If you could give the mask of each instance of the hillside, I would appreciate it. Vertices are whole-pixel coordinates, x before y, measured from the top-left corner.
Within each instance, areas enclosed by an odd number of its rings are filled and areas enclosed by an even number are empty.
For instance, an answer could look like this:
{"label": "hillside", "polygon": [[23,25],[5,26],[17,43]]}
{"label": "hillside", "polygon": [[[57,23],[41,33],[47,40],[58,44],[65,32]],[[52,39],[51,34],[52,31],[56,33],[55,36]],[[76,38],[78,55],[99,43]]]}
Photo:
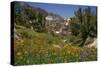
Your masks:
{"label": "hillside", "polygon": [[[91,52],[92,56],[91,56],[88,54],[87,53],[85,49],[88,47],[84,48],[81,48],[77,46],[71,46],[73,45],[69,42],[70,43],[63,42],[63,39],[59,38],[60,37],[53,36],[49,34],[45,33],[38,33],[29,29],[25,27],[20,26],[16,26],[19,28],[17,28],[17,32],[20,34],[19,39],[16,39],[16,37],[14,42],[15,42],[14,48],[15,52],[14,52],[16,63],[15,61],[15,65],[33,64],[39,64],[43,63],[41,64],[48,63],[58,63],[73,62],[85,61],[92,60],[96,60],[95,55],[96,48],[95,50],[95,48],[91,49],[87,49],[87,51]],[[83,55],[84,57],[84,58],[82,57]],[[85,52],[86,54],[83,53]]]}
{"label": "hillside", "polygon": [[[97,37],[96,30],[97,32],[96,25],[96,16],[91,14],[92,13],[88,13],[88,11],[84,12],[85,13],[79,12],[82,10],[80,9],[75,12],[75,16],[71,17],[69,21],[65,20],[64,19],[64,18],[57,14],[47,12],[46,10],[39,7],[32,6],[27,3],[20,4],[18,1],[14,7],[15,9],[14,22],[14,61],[15,61],[14,65],[18,65],[33,64],[42,64],[59,63],[65,63],[74,62],[89,61],[93,61],[97,60],[97,52],[96,41]],[[88,10],[89,10],[89,8],[85,8]],[[83,20],[84,19],[86,20]]]}

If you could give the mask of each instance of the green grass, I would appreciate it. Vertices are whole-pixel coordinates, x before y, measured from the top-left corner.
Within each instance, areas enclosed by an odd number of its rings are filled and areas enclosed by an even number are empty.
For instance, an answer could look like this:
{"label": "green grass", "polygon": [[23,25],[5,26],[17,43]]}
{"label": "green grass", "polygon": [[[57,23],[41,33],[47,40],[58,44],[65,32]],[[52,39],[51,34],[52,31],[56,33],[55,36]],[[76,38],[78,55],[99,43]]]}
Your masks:
{"label": "green grass", "polygon": [[[84,50],[86,49],[77,46],[73,46],[71,42],[68,42],[64,43],[60,37],[53,36],[47,33],[39,33],[27,28],[21,26],[17,26],[16,28],[17,32],[21,34],[20,39],[21,40],[17,40],[15,39],[14,43],[14,47],[15,53],[14,51],[15,60],[14,58],[15,62],[15,65],[19,65],[34,64],[42,64],[47,63],[45,64],[54,63],[59,63],[74,62],[84,61],[87,60],[86,58],[88,58],[89,61],[90,60],[96,60],[95,57],[96,59],[96,48],[93,48],[93,50],[90,50],[90,54],[86,55],[85,58],[84,57],[81,57],[82,53],[81,55],[82,51],[84,54]],[[60,47],[55,47],[54,45],[58,45]],[[80,58],[84,58],[82,59]],[[92,59],[93,57],[94,59]]]}

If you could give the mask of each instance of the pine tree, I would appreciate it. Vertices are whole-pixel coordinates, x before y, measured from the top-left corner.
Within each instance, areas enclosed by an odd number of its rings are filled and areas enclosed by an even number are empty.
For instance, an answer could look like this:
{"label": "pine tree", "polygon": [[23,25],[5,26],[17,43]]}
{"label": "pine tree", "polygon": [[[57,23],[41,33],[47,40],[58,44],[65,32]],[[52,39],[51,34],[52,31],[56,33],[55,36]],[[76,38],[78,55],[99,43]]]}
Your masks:
{"label": "pine tree", "polygon": [[96,37],[97,35],[97,18],[95,13],[93,16],[93,14],[90,7],[89,7],[82,9],[83,8],[79,8],[75,13],[75,17],[73,18],[72,19],[70,24],[70,28],[72,32],[72,34],[76,36],[80,36],[81,40],[81,42],[80,46],[84,46],[84,44],[87,38],[90,37]]}

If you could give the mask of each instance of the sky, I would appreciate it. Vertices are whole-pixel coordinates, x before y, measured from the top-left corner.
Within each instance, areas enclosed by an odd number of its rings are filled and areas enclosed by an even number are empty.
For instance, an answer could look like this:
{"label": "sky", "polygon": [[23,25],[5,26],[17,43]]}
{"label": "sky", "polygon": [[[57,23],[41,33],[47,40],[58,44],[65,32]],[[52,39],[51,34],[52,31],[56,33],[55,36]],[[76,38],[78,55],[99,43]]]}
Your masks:
{"label": "sky", "polygon": [[[59,15],[63,17],[64,18],[68,18],[74,16],[74,11],[75,11],[80,7],[84,8],[85,7],[87,6],[84,6],[80,5],[82,6],[78,5],[74,5],[62,4],[58,4],[44,3],[38,3],[32,2],[28,2],[28,4],[35,7],[39,7],[46,10],[47,11],[51,13],[54,13]],[[95,6],[91,6],[93,12],[94,11],[95,11],[96,6],[95,8]]]}

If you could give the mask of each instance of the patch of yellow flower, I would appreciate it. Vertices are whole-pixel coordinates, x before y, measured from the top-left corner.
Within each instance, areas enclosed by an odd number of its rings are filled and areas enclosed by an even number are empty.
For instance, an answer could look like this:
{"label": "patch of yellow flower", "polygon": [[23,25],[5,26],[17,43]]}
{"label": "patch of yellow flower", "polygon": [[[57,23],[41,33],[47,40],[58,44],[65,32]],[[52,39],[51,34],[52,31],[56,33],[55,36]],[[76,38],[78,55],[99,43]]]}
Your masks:
{"label": "patch of yellow flower", "polygon": [[21,52],[17,52],[17,55],[20,56],[21,54]]}

